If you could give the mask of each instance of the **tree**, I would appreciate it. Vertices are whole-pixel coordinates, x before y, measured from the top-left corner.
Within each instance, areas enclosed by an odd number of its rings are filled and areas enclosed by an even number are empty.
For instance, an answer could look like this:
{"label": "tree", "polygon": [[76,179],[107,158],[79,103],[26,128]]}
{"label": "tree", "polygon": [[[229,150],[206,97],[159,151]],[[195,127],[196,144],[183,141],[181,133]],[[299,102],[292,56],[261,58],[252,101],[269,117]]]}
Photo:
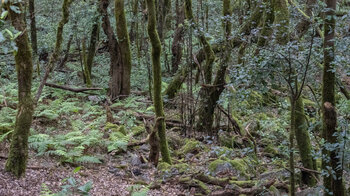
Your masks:
{"label": "tree", "polygon": [[323,157],[322,166],[323,170],[327,171],[327,175],[324,176],[325,195],[335,195],[340,196],[345,195],[342,179],[343,172],[339,156],[339,150],[336,144],[337,142],[337,114],[335,108],[335,83],[336,79],[335,72],[336,66],[334,62],[335,58],[335,47],[334,43],[335,33],[335,13],[337,1],[335,0],[326,0],[326,10],[324,14],[324,41],[323,45],[324,53],[324,60],[322,88],[322,109],[323,115],[322,119],[323,123],[323,137],[326,143],[323,149]]}
{"label": "tree", "polygon": [[156,128],[158,131],[160,145],[160,149],[163,161],[171,164],[171,160],[168,148],[168,145],[166,137],[164,116],[163,101],[161,93],[162,82],[161,69],[160,57],[161,53],[161,43],[157,32],[156,25],[156,13],[154,0],[146,0],[148,11],[148,32],[152,47],[152,51],[153,85],[153,102],[157,119],[160,119],[158,123],[154,124],[158,126]]}
{"label": "tree", "polygon": [[34,54],[37,54],[38,50],[37,41],[37,31],[36,26],[35,9],[35,0],[29,0],[29,4],[30,22],[30,30],[31,40],[31,44],[33,51]]}
{"label": "tree", "polygon": [[122,72],[121,77],[122,75],[122,85],[121,89],[120,94],[123,97],[128,96],[130,93],[130,88],[131,64],[131,56],[130,45],[129,34],[128,34],[126,21],[124,7],[124,0],[115,0],[115,12],[117,31],[117,35],[119,43],[120,49],[121,58],[122,66],[121,70]]}
{"label": "tree", "polygon": [[[8,2],[5,6],[9,12],[9,16],[15,29],[22,32],[15,40],[18,51],[16,51],[15,56],[18,84],[18,110],[16,118],[15,128],[13,134],[8,159],[6,163],[5,170],[10,172],[19,177],[23,176],[25,173],[28,155],[28,138],[34,112],[33,101],[31,93],[33,68],[31,48],[29,43],[28,34],[26,30],[26,22],[24,21],[23,2],[10,3]],[[13,7],[18,7],[20,12],[15,12]]]}

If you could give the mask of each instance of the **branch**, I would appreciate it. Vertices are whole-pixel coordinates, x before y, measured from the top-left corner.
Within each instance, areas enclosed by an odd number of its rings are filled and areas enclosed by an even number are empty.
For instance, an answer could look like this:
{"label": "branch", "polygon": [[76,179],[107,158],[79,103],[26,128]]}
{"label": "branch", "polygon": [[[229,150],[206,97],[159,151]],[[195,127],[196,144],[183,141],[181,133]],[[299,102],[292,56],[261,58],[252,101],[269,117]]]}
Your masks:
{"label": "branch", "polygon": [[77,93],[82,92],[93,90],[104,90],[101,88],[74,88],[67,86],[61,86],[56,84],[50,83],[45,83],[45,86],[49,86],[49,87],[61,89]]}

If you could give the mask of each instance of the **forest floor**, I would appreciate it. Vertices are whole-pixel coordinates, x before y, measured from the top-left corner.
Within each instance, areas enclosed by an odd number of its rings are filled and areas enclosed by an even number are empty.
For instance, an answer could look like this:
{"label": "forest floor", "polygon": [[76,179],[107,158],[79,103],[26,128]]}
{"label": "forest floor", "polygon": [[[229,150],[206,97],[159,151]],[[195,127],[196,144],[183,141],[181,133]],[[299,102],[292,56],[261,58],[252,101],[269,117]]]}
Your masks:
{"label": "forest floor", "polygon": [[[87,99],[85,95],[79,94],[78,98],[73,98],[71,93],[65,94],[60,92],[58,97],[47,98],[42,101],[44,105],[36,113],[34,118],[32,134],[29,141],[30,151],[27,171],[25,177],[17,179],[4,171],[4,167],[9,148],[9,140],[0,144],[0,195],[8,196],[17,195],[50,195],[54,193],[69,191],[62,195],[80,195],[79,187],[91,181],[92,185],[89,195],[218,195],[287,195],[289,172],[286,165],[287,160],[277,147],[267,144],[271,141],[256,137],[256,146],[249,142],[247,138],[237,135],[232,132],[219,131],[216,137],[199,137],[200,133],[191,133],[197,137],[186,136],[180,128],[171,128],[179,122],[173,118],[178,111],[172,109],[167,111],[168,127],[167,133],[173,164],[170,165],[161,161],[156,168],[147,162],[149,147],[148,143],[123,148],[113,147],[113,142],[119,144],[124,135],[129,136],[127,144],[144,139],[148,135],[140,118],[150,118],[150,112],[151,102],[143,97],[136,96],[111,106],[116,123],[105,124],[106,114],[102,105],[96,100],[88,101],[88,105],[82,101]],[[321,193],[319,188],[303,190],[299,187],[297,195],[317,195]],[[91,163],[87,161],[77,161],[84,154],[97,157],[102,163]],[[54,101],[60,100],[64,97],[64,103],[70,108],[71,113],[55,111],[55,107],[66,107]],[[77,157],[76,161],[68,160],[70,156],[58,153],[60,149]],[[95,140],[104,140],[104,144],[99,143],[83,144],[78,141]],[[85,149],[81,154],[76,155],[68,150],[78,148],[77,146]],[[79,171],[73,172],[78,166],[82,166]],[[97,129],[100,135],[96,134],[92,129]],[[90,95],[88,99],[97,98]],[[92,126],[97,120],[99,124]],[[69,135],[74,131],[76,135]],[[46,145],[45,150],[40,148]],[[54,91],[61,91],[56,89],[50,89]],[[75,141],[69,144],[70,140]],[[83,130],[81,133],[77,129]]]}

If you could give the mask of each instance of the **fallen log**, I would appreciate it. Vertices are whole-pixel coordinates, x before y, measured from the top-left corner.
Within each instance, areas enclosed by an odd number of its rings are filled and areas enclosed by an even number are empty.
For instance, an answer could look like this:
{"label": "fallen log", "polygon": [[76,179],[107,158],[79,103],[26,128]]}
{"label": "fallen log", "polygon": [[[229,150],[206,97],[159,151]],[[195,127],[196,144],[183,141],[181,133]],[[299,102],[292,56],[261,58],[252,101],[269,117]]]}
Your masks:
{"label": "fallen log", "polygon": [[101,88],[74,88],[67,86],[63,86],[51,83],[45,83],[45,86],[50,86],[48,87],[56,88],[69,91],[77,93],[82,92],[80,93],[84,93],[85,91],[104,90]]}

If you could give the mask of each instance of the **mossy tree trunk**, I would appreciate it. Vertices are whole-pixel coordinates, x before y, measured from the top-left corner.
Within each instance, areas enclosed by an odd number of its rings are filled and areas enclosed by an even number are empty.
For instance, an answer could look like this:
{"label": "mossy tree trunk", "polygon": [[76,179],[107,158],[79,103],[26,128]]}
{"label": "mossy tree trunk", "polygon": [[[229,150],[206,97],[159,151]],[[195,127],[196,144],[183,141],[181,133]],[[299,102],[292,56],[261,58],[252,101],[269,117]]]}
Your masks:
{"label": "mossy tree trunk", "polygon": [[37,55],[38,50],[37,41],[37,32],[36,25],[35,8],[35,0],[29,0],[29,5],[30,23],[30,29],[31,43],[32,49],[34,54]]}
{"label": "mossy tree trunk", "polygon": [[[291,125],[293,122],[293,129],[290,131],[294,131],[293,135],[295,135],[296,140],[300,155],[303,166],[304,167],[311,170],[316,170],[314,163],[313,158],[311,154],[312,150],[309,133],[307,129],[306,118],[304,110],[304,106],[302,97],[301,96],[296,100],[294,100],[295,103],[291,104],[291,113],[293,113],[293,119],[291,119]],[[274,7],[275,17],[274,21],[277,27],[276,32],[276,37],[277,43],[281,45],[287,45],[289,38],[288,26],[289,28],[289,13],[286,1],[284,0],[274,0]],[[309,186],[315,186],[316,180],[311,172],[303,171],[301,173],[301,182]]]}
{"label": "mossy tree trunk", "polygon": [[184,15],[184,10],[182,4],[182,0],[176,0],[176,4],[175,2],[176,8],[176,27],[175,34],[173,39],[172,48],[172,70],[171,68],[172,73],[176,73],[176,72],[178,69],[181,62],[182,56],[183,54],[182,49],[183,51],[182,45],[184,34],[184,29],[183,25],[185,16]]}
{"label": "mossy tree trunk", "polygon": [[[18,104],[17,108],[18,110],[16,118],[15,128],[13,134],[8,159],[5,166],[5,170],[13,173],[17,177],[24,176],[26,167],[28,155],[28,138],[34,112],[33,101],[31,93],[33,68],[31,48],[29,43],[28,34],[26,30],[26,24],[24,20],[24,15],[22,7],[22,3],[7,3],[6,7],[9,12],[9,16],[15,29],[23,33],[15,40],[18,49],[15,55],[16,68],[18,81]],[[19,7],[20,13],[16,13],[9,6],[14,6]]]}
{"label": "mossy tree trunk", "polygon": [[58,25],[56,36],[56,41],[54,51],[51,56],[48,64],[46,70],[45,74],[41,82],[36,95],[35,98],[35,104],[37,103],[41,95],[43,89],[49,76],[55,65],[57,61],[59,55],[61,51],[61,47],[63,40],[63,30],[66,23],[67,25],[69,18],[69,8],[72,3],[75,0],[64,0],[62,6],[62,17]]}
{"label": "mossy tree trunk", "polygon": [[[337,137],[335,134],[337,131],[337,119],[335,107],[335,83],[336,79],[335,72],[336,66],[334,61],[335,57],[335,46],[334,42],[335,36],[335,20],[336,0],[326,0],[327,9],[324,15],[324,46],[323,44],[324,52],[323,84],[322,93],[322,97],[323,109],[322,107],[323,114],[322,118],[323,124],[323,137],[326,142],[326,145],[330,145],[334,146],[337,142]],[[325,147],[324,145],[323,150],[323,157],[322,167],[330,174],[324,176],[324,186],[326,190],[324,195],[335,195],[340,196],[344,195],[344,188],[342,180],[342,175],[343,173],[340,159],[338,154],[339,150],[336,146],[331,149]],[[331,168],[331,172],[328,168]]]}
{"label": "mossy tree trunk", "polygon": [[86,63],[87,63],[88,71],[91,78],[91,76],[93,61],[95,56],[97,44],[99,39],[100,27],[100,14],[97,12],[94,18],[91,32],[90,39],[90,43],[89,45]]}
{"label": "mossy tree trunk", "polygon": [[164,116],[163,103],[161,92],[161,85],[162,81],[161,68],[160,58],[161,52],[161,43],[157,32],[156,25],[156,13],[154,0],[146,0],[148,11],[148,32],[152,47],[152,54],[153,76],[153,99],[155,110],[156,115],[156,119],[162,119],[157,124],[156,122],[159,137],[160,141],[160,149],[163,161],[171,164],[171,160],[168,147],[166,136]]}
{"label": "mossy tree trunk", "polygon": [[127,29],[127,25],[125,16],[124,5],[124,0],[115,0],[115,12],[117,31],[117,35],[119,43],[121,58],[122,67],[121,74],[122,77],[121,82],[121,87],[120,92],[121,98],[125,98],[126,96],[130,95],[130,86],[131,68],[132,64],[131,59],[131,55],[130,44],[129,35]]}
{"label": "mossy tree trunk", "polygon": [[82,40],[82,57],[81,57],[83,62],[84,72],[85,84],[86,82],[87,87],[91,87],[92,86],[91,77],[91,73],[89,72],[89,68],[87,62],[87,57],[88,59],[86,52],[86,43],[85,36]]}

